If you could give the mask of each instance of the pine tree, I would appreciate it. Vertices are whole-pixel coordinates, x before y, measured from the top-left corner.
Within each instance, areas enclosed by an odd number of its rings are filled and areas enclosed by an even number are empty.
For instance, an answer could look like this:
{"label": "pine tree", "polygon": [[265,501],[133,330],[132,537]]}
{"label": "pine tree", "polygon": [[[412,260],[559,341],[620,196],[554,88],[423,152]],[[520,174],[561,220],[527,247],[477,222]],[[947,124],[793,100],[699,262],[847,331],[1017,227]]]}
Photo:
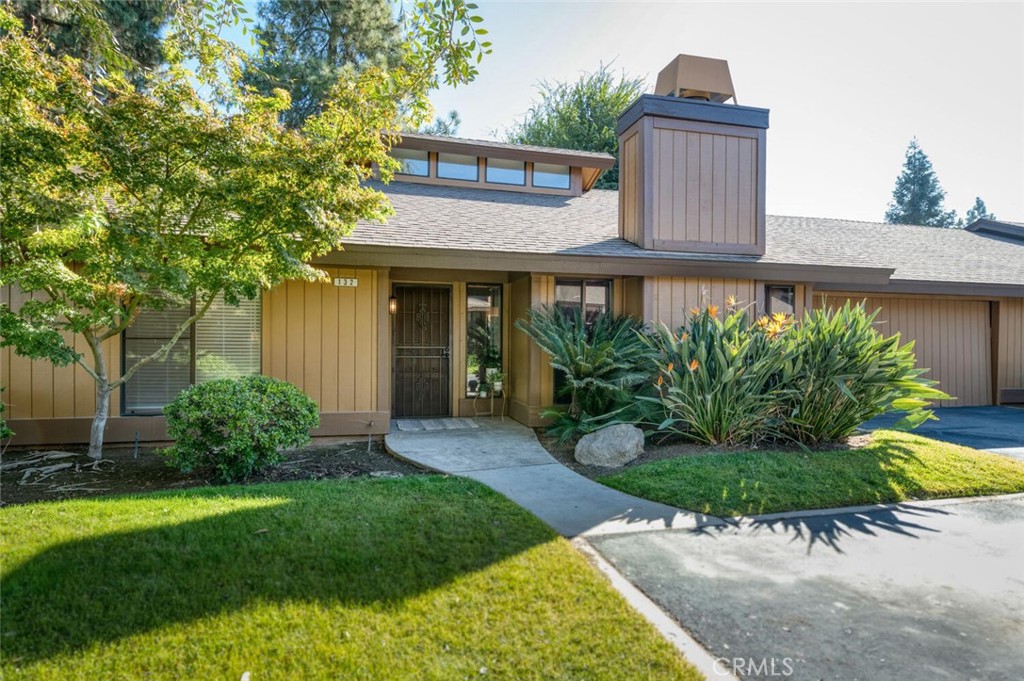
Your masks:
{"label": "pine tree", "polygon": [[957,225],[961,227],[966,227],[981,219],[995,220],[996,216],[988,211],[987,207],[984,202],[980,197],[976,197],[974,204],[966,213],[965,219]]}
{"label": "pine tree", "polygon": [[365,66],[394,66],[401,56],[401,37],[399,27],[392,13],[392,4],[387,0],[270,0],[259,5],[261,38],[265,43],[262,56],[246,74],[246,80],[261,92],[268,93],[277,87],[288,91],[292,99],[292,106],[281,118],[287,126],[297,127],[308,117],[319,112],[332,87],[343,76]]}
{"label": "pine tree", "polygon": [[13,0],[13,12],[22,22],[26,30],[36,32],[48,41],[50,51],[54,54],[71,56],[82,59],[87,63],[95,62],[101,47],[96,44],[98,37],[89,21],[103,21],[107,25],[120,53],[134,61],[134,67],[151,68],[162,62],[160,32],[168,17],[167,0],[97,0],[98,16],[90,16],[85,10],[90,7],[64,3],[59,0]]}
{"label": "pine tree", "polygon": [[956,211],[946,211],[944,205],[946,193],[941,187],[930,160],[914,138],[909,144],[906,153],[903,169],[896,181],[892,200],[885,215],[886,222],[896,224],[906,224],[942,227],[955,227],[957,222]]}
{"label": "pine tree", "polygon": [[438,135],[440,136],[453,137],[457,136],[459,128],[462,122],[457,110],[450,110],[445,117],[438,116],[433,123],[424,125],[414,131],[420,134]]}

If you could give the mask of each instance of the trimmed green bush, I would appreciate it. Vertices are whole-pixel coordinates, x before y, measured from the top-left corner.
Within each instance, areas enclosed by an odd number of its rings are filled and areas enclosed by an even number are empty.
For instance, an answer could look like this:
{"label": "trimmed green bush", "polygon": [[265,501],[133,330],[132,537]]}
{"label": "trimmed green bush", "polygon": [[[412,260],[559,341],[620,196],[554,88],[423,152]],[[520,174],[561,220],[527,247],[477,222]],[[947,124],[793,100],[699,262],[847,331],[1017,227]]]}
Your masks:
{"label": "trimmed green bush", "polygon": [[917,368],[912,342],[900,345],[900,335],[885,338],[873,325],[878,312],[869,315],[862,304],[852,305],[848,302],[840,309],[816,310],[806,313],[802,322],[786,334],[785,343],[789,357],[789,370],[783,380],[786,389],[777,396],[782,436],[802,443],[817,444],[841,440],[849,436],[863,422],[888,411],[903,411],[906,415],[894,428],[898,430],[910,430],[933,416],[928,408],[930,400],[950,399],[949,395],[936,388],[938,382],[920,377],[928,370]]}
{"label": "trimmed green bush", "polygon": [[170,465],[185,473],[204,467],[212,468],[218,480],[224,482],[241,481],[284,460],[281,449],[304,445],[310,441],[309,431],[320,424],[317,404],[291,383],[264,376],[247,376],[242,378],[215,380],[188,388],[163,410],[167,418],[168,434],[176,443],[163,451]]}
{"label": "trimmed green bush", "polygon": [[563,396],[570,398],[567,410],[548,410],[544,415],[554,420],[549,431],[564,442],[597,429],[634,403],[634,390],[650,376],[651,370],[648,352],[642,337],[643,324],[632,318],[608,313],[598,314],[588,325],[578,309],[570,314],[552,305],[530,310],[528,321],[517,320],[516,327],[530,336],[550,358],[551,367],[564,373]]}

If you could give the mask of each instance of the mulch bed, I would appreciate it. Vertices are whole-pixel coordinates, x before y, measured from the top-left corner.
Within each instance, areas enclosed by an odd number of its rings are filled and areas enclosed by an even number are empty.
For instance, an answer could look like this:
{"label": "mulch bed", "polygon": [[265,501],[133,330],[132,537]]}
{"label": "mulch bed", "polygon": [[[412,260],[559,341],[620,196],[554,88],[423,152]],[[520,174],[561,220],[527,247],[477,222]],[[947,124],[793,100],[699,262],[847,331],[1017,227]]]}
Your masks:
{"label": "mulch bed", "polygon": [[[105,448],[103,461],[97,464],[87,457],[85,448],[70,448],[57,450],[7,449],[0,458],[0,506],[63,499],[181,489],[213,484],[208,471],[198,471],[185,475],[170,467],[156,448],[140,447],[137,454],[133,447],[110,446]],[[286,462],[250,479],[249,483],[328,479],[341,479],[362,476],[388,477],[424,474],[421,469],[391,457],[379,442],[372,443],[368,452],[366,442],[314,444],[288,452]]]}

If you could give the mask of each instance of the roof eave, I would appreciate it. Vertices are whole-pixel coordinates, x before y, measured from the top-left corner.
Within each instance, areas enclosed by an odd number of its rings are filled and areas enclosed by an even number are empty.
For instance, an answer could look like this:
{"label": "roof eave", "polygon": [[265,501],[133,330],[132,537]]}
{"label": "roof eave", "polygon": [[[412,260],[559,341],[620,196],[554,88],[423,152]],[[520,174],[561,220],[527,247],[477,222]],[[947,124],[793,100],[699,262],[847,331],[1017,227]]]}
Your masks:
{"label": "roof eave", "polygon": [[818,284],[830,283],[863,286],[887,284],[894,269],[881,267],[837,266],[765,262],[754,257],[748,260],[704,259],[697,257],[648,257],[585,255],[562,252],[550,253],[526,253],[370,245],[364,244],[345,244],[345,251],[335,251],[317,260],[316,264],[331,265],[476,270],[483,271],[509,271],[630,276],[707,276],[756,279],[770,281],[794,281]]}
{"label": "roof eave", "polygon": [[886,284],[859,284],[854,288],[852,282],[829,282],[816,287],[821,290],[862,293],[875,293],[966,296],[989,298],[1000,297],[1024,297],[1024,285],[1002,284],[974,282],[933,281],[917,280],[892,279]]}
{"label": "roof eave", "polygon": [[413,150],[452,153],[525,161],[537,161],[554,164],[608,170],[615,164],[615,158],[609,155],[576,154],[569,150],[520,149],[497,147],[484,144],[478,144],[458,139],[424,138],[412,136],[404,136],[396,147]]}

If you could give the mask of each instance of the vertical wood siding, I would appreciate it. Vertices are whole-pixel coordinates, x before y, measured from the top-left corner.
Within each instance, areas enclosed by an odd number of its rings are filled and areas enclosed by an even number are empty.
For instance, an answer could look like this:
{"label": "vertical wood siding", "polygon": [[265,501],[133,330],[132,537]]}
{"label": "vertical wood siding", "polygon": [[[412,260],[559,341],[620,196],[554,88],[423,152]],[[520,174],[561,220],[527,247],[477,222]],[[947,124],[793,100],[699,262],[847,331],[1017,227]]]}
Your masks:
{"label": "vertical wood siding", "polygon": [[728,297],[733,295],[740,306],[756,302],[756,289],[754,280],[739,279],[684,277],[647,277],[645,281],[645,298],[644,315],[646,321],[662,322],[673,328],[678,327],[687,319],[691,308],[712,305],[718,306],[720,316],[725,309]]}
{"label": "vertical wood siding", "polygon": [[330,277],[358,278],[358,287],[336,287],[330,282],[288,282],[265,294],[263,299],[262,361],[264,374],[294,383],[319,404],[321,412],[354,412],[388,410],[390,405],[378,403],[379,362],[391,360],[379,356],[380,315],[387,314],[378,304],[380,285],[385,275],[376,270],[323,267]]}
{"label": "vertical wood siding", "polygon": [[639,134],[634,132],[620,142],[619,195],[620,208],[619,212],[620,232],[623,238],[636,244],[640,244],[639,221],[640,170],[638,156]]}
{"label": "vertical wood siding", "polygon": [[[75,364],[57,368],[46,360],[33,360],[17,355],[11,347],[0,348],[0,386],[6,388],[0,397],[7,405],[6,419],[92,417],[96,408],[95,383],[82,367]],[[114,337],[104,342],[103,347],[109,376],[114,380],[121,374],[120,337]],[[8,286],[0,289],[0,301],[16,310],[30,297]],[[88,346],[79,335],[73,338],[75,350],[84,356],[87,363],[92,366],[92,357]],[[110,414],[116,417],[120,412],[120,390],[111,395]],[[65,340],[71,341],[71,335],[64,334]]]}
{"label": "vertical wood siding", "polygon": [[997,322],[998,329],[996,378],[998,390],[1009,389],[1024,389],[1024,298],[1003,298],[998,303],[999,316]]}
{"label": "vertical wood siding", "polygon": [[757,138],[695,132],[660,127],[656,124],[654,129],[653,156],[654,181],[653,192],[653,238],[656,242],[699,242],[713,244],[748,245],[757,243],[757,223],[758,151]]}
{"label": "vertical wood siding", "polygon": [[929,369],[925,377],[940,381],[940,388],[958,399],[940,402],[940,406],[970,406],[992,404],[992,371],[990,321],[990,303],[986,301],[928,297],[893,297],[830,293],[815,295],[815,306],[841,307],[848,299],[858,302],[865,300],[868,311],[880,310],[876,322],[879,331],[886,335],[900,334],[902,342],[913,341],[918,366]]}

